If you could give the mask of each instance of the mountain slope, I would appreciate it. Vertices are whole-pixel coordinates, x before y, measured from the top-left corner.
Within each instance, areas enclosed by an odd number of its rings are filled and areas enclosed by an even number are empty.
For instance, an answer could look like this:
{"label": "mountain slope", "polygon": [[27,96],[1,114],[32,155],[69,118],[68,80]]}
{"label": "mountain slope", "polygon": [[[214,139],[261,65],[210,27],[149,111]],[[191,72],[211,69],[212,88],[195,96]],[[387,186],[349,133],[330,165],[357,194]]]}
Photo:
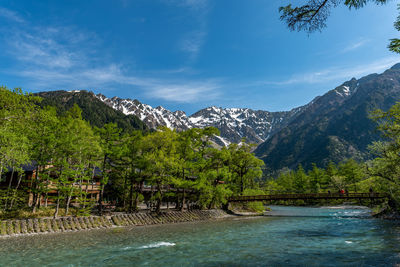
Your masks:
{"label": "mountain slope", "polygon": [[42,98],[41,106],[47,106],[45,105],[55,106],[60,114],[61,113],[71,108],[76,103],[82,110],[82,117],[89,122],[92,126],[102,127],[104,124],[112,122],[117,123],[118,126],[125,131],[129,131],[138,129],[142,130],[149,129],[140,119],[133,115],[126,115],[110,107],[95,97],[93,93],[85,91],[51,91],[47,92],[43,92],[36,94]]}
{"label": "mountain slope", "polygon": [[133,114],[140,118],[148,127],[154,129],[160,126],[165,126],[179,130],[185,130],[191,128],[203,128],[211,126],[218,128],[221,132],[221,136],[214,140],[221,145],[226,145],[232,142],[239,143],[243,137],[249,142],[259,144],[286,125],[298,115],[304,107],[297,108],[290,111],[282,112],[272,112],[242,108],[220,108],[215,106],[206,108],[199,111],[188,117],[183,111],[178,111],[172,112],[160,106],[155,108],[142,103],[137,100],[123,99],[116,97],[108,98],[98,93],[97,97],[109,106],[126,114]]}
{"label": "mountain slope", "polygon": [[50,104],[56,106],[62,111],[76,103],[83,109],[83,117],[88,120],[94,125],[100,126],[108,122],[117,122],[119,126],[125,129],[136,129],[155,128],[161,125],[180,130],[184,130],[195,127],[201,128],[213,126],[221,130],[221,137],[216,137],[214,141],[220,145],[227,145],[231,142],[239,143],[244,136],[250,142],[260,144],[255,151],[256,155],[265,161],[267,168],[273,171],[286,167],[293,168],[300,164],[308,169],[313,162],[320,166],[324,166],[330,161],[339,162],[347,158],[364,159],[368,158],[367,146],[380,138],[375,122],[368,118],[372,110],[379,108],[386,110],[400,99],[400,63],[390,69],[381,74],[372,74],[358,80],[354,78],[346,82],[323,95],[316,98],[307,105],[289,111],[279,112],[257,111],[245,108],[230,108],[208,107],[188,116],[182,111],[170,111],[160,106],[155,108],[135,100],[117,98],[119,97],[108,98],[101,94],[97,95],[87,91],[73,92],[58,91],[39,93],[44,99],[42,105]]}
{"label": "mountain slope", "polygon": [[294,168],[297,164],[301,164],[308,169],[313,162],[320,166],[324,166],[330,161],[339,162],[346,158],[364,159],[368,157],[367,148],[370,143],[379,139],[379,133],[376,129],[377,124],[368,117],[371,111],[378,108],[386,110],[400,99],[400,63],[381,74],[372,74],[358,80],[354,78],[322,96],[316,99],[305,108],[302,113],[267,141],[259,145],[255,152],[266,164],[269,169],[276,170],[285,167]]}
{"label": "mountain slope", "polygon": [[137,100],[125,99],[117,98],[119,97],[108,98],[101,94],[96,95],[96,97],[103,102],[114,109],[119,111],[127,115],[135,115],[142,121],[150,128],[155,129],[159,126],[165,126],[176,129],[181,130],[185,130],[194,127],[188,119],[184,111],[180,111],[172,112],[166,109],[161,106],[154,108],[149,105],[141,103]]}

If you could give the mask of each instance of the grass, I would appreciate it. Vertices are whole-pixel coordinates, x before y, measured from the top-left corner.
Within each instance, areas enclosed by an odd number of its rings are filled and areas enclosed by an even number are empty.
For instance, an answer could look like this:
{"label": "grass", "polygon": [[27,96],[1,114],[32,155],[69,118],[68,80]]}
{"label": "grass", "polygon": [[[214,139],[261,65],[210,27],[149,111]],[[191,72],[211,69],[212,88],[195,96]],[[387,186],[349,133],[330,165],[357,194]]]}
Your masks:
{"label": "grass", "polygon": [[232,208],[233,210],[237,210],[241,212],[249,212],[262,213],[267,210],[266,209],[266,208],[263,203],[264,202],[259,201],[256,201],[252,202],[236,203],[232,204]]}
{"label": "grass", "polygon": [[[55,212],[55,207],[42,207],[39,209],[34,213],[33,214],[31,208],[24,208],[16,210],[10,211],[0,211],[0,220],[15,219],[23,219],[38,218],[49,217],[53,217]],[[70,208],[69,216],[70,215],[75,215],[78,213],[77,212],[74,208]],[[63,209],[59,209],[58,216],[65,216],[65,210]]]}

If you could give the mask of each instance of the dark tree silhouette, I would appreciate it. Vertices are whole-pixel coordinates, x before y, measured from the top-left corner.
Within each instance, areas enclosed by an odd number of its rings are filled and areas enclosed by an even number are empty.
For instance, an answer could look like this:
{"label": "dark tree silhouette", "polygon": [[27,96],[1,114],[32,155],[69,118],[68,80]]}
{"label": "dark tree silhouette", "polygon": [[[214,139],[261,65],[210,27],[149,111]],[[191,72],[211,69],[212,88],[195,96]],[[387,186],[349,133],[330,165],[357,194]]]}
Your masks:
{"label": "dark tree silhouette", "polygon": [[[290,4],[279,8],[280,15],[280,19],[285,22],[291,31],[305,31],[310,34],[316,31],[320,31],[327,26],[326,21],[330,14],[331,9],[343,4],[351,9],[358,9],[363,7],[368,3],[372,2],[373,3],[383,5],[391,0],[309,0],[303,5],[294,7]],[[390,40],[388,47],[391,52],[400,53],[400,39],[396,38]],[[400,31],[400,15],[394,24],[395,28]]]}

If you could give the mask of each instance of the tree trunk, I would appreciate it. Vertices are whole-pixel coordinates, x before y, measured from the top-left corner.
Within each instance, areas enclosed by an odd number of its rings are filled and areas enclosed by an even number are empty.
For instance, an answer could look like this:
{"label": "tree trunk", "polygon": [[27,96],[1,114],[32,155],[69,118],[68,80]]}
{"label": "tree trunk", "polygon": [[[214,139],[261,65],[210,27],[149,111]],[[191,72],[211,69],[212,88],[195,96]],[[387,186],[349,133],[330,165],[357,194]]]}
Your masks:
{"label": "tree trunk", "polygon": [[23,174],[22,172],[19,176],[19,178],[17,184],[17,185],[13,194],[10,206],[10,208],[11,210],[13,206],[15,201],[15,196],[18,191],[20,183],[22,179]]}
{"label": "tree trunk", "polygon": [[107,155],[105,155],[103,161],[103,167],[102,174],[100,182],[100,190],[98,206],[98,211],[100,216],[102,216],[103,212],[102,202],[103,202],[104,184],[105,169],[107,157]]}
{"label": "tree trunk", "polygon": [[[186,200],[186,193],[185,188],[183,188],[182,197],[182,201],[180,210],[183,211],[184,209],[185,202]],[[183,180],[185,180],[185,170],[183,167],[182,176]]]}
{"label": "tree trunk", "polygon": [[134,180],[133,176],[131,176],[130,181],[130,186],[129,203],[129,213],[132,213],[133,211],[133,204],[134,206],[133,202],[134,202],[133,198],[134,184]]}
{"label": "tree trunk", "polygon": [[57,197],[57,202],[55,211],[54,216],[54,218],[57,218],[59,210],[60,198],[60,194],[58,190]]}
{"label": "tree trunk", "polygon": [[39,193],[38,198],[37,209],[39,210],[41,206],[42,195],[40,194]]}
{"label": "tree trunk", "polygon": [[149,204],[150,202],[150,210],[152,210],[152,209],[154,205],[153,206],[154,202],[153,204],[153,199],[154,191],[153,193],[154,188],[153,190],[153,185],[151,185],[151,190],[150,199]]}
{"label": "tree trunk", "polygon": [[[87,197],[88,193],[89,181],[87,181],[85,189],[85,195],[84,204],[83,208],[86,208]],[[95,173],[95,167],[93,167],[91,179],[92,187],[93,190],[93,185]]]}
{"label": "tree trunk", "polygon": [[73,183],[71,186],[71,189],[67,198],[66,207],[65,215],[68,215],[70,203],[72,198],[73,190]]}
{"label": "tree trunk", "polygon": [[0,181],[2,176],[3,170],[3,163],[4,162],[0,161]]}
{"label": "tree trunk", "polygon": [[157,189],[159,194],[158,195],[158,199],[156,205],[156,213],[160,213],[161,209],[162,197],[161,184],[159,183],[157,183]]}
{"label": "tree trunk", "polygon": [[128,178],[127,180],[127,175],[124,175],[124,180],[123,195],[123,209],[126,210],[127,206],[127,202],[126,204],[127,200],[126,198],[127,188],[127,184]]}
{"label": "tree trunk", "polygon": [[241,171],[240,173],[241,187],[241,196],[243,194],[244,190],[244,181],[243,177],[244,175]]}
{"label": "tree trunk", "polygon": [[9,196],[9,191],[10,193],[12,183],[15,170],[13,166],[12,171],[8,187],[7,191],[7,195],[5,203],[4,210],[8,209],[7,208]]}
{"label": "tree trunk", "polygon": [[185,188],[183,188],[182,195],[182,199],[180,209],[182,211],[184,210],[184,206],[186,201],[186,195]]}
{"label": "tree trunk", "polygon": [[139,196],[142,190],[141,191],[142,184],[141,180],[140,182],[136,184],[136,188],[137,188],[135,196],[134,205],[134,210],[137,211],[138,209]]}
{"label": "tree trunk", "polygon": [[[33,192],[32,210],[32,213],[34,213],[36,212],[37,204],[38,192]],[[34,181],[32,183],[32,190],[36,190],[38,178],[39,172],[39,164],[36,169],[36,172]]]}
{"label": "tree trunk", "polygon": [[46,187],[45,200],[45,204],[44,204],[46,208],[48,205],[48,193],[49,189],[48,191],[49,182],[49,178],[47,176]]}
{"label": "tree trunk", "polygon": [[56,209],[54,214],[54,218],[57,218],[59,212],[60,202],[60,188],[62,185],[60,178],[62,176],[62,172],[63,170],[61,166],[59,172],[58,182],[57,187],[58,185],[57,192],[57,200]]}

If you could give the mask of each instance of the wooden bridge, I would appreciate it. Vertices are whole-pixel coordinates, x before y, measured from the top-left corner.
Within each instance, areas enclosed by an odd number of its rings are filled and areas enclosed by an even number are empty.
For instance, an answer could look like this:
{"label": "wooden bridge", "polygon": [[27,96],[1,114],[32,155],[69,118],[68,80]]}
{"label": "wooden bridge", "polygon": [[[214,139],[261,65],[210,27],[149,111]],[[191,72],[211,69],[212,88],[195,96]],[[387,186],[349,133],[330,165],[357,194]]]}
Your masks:
{"label": "wooden bridge", "polygon": [[326,200],[333,199],[381,199],[388,198],[388,194],[384,193],[378,193],[373,192],[369,193],[318,193],[296,194],[276,194],[266,195],[244,196],[236,196],[228,198],[228,202],[239,202],[258,201],[262,201],[295,200],[317,200],[324,199]]}

